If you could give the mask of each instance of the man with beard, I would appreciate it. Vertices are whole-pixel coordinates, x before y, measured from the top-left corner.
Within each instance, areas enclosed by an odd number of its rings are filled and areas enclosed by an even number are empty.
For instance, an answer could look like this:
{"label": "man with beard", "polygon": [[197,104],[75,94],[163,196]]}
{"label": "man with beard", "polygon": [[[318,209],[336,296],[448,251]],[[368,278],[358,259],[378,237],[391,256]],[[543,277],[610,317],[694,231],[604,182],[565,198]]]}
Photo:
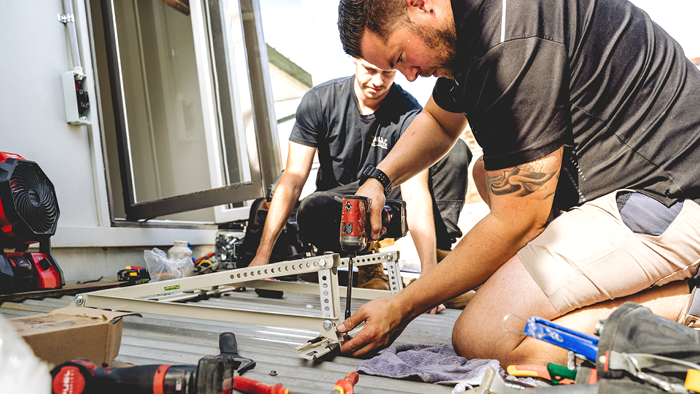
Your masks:
{"label": "man with beard", "polygon": [[[439,76],[431,98],[390,154],[376,167],[396,186],[440,158],[461,132],[467,120],[484,152],[473,173],[479,190],[491,212],[470,230],[445,260],[435,269],[395,296],[369,302],[337,328],[345,333],[365,320],[365,328],[340,349],[358,356],[391,343],[420,311],[483,283],[456,323],[452,335],[455,351],[468,358],[496,358],[504,365],[566,361],[566,351],[534,339],[503,332],[502,321],[507,314],[542,317],[580,331],[593,333],[594,325],[626,300],[649,307],[654,313],[686,324],[696,320],[685,311],[695,293],[691,278],[697,273],[700,258],[700,176],[696,158],[700,156],[700,73],[685,57],[679,45],[644,13],[626,0],[340,0],[338,23],[345,51],[387,70],[397,69],[413,82],[418,76]],[[371,179],[357,191],[380,207],[384,200],[382,182]],[[378,235],[378,212],[372,211],[373,238]]]}
{"label": "man with beard", "polygon": [[[342,195],[351,195],[357,191],[361,174],[379,163],[390,151],[411,122],[422,108],[413,96],[394,83],[395,71],[384,71],[363,60],[354,59],[356,75],[326,82],[313,88],[305,94],[297,110],[295,123],[290,138],[287,164],[275,191],[256,254],[249,266],[269,264],[274,244],[295,207],[311,169],[314,155],[318,152],[320,166],[316,181],[317,191],[304,199],[296,216],[302,238],[323,251],[340,252],[339,235]],[[448,253],[456,239],[462,236],[457,223],[466,196],[468,167],[472,154],[464,141],[459,140],[439,162],[408,180],[400,189],[395,189],[389,198],[406,200],[407,224],[421,262],[421,277],[435,267],[438,259]],[[359,267],[358,287],[389,290],[388,279],[380,264]],[[464,307],[464,295],[448,301],[447,306]],[[432,314],[444,309],[444,305],[436,305],[425,310]]]}

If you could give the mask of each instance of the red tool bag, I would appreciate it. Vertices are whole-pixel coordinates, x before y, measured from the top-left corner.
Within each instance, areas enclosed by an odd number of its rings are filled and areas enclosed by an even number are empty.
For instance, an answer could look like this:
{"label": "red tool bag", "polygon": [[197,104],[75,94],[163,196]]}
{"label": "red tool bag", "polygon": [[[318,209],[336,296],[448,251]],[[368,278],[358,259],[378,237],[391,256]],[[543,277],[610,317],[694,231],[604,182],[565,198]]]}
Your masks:
{"label": "red tool bag", "polygon": [[[65,284],[62,271],[50,253],[50,237],[54,235],[60,213],[53,185],[38,165],[16,154],[0,152],[0,293],[13,293],[38,289],[59,288]],[[29,244],[40,243],[39,252],[28,252]],[[5,248],[15,248],[15,252],[5,253]]]}

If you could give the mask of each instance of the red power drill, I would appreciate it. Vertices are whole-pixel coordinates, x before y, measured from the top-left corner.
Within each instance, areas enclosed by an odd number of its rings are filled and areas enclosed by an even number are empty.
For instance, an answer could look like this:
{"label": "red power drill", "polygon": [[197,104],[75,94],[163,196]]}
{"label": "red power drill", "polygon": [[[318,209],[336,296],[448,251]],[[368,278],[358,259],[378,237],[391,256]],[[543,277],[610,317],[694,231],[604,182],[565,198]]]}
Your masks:
{"label": "red power drill", "polygon": [[200,359],[197,365],[148,365],[120,368],[100,368],[86,360],[79,359],[64,363],[54,368],[51,372],[53,378],[52,387],[54,394],[118,394],[124,393],[135,394],[230,394],[233,388],[256,394],[288,394],[281,385],[270,386],[235,375],[255,367],[255,361],[238,355],[235,335],[230,332],[220,333],[219,342],[221,354],[217,356],[206,356]]}
{"label": "red power drill", "polygon": [[54,394],[116,394],[120,393],[141,394],[161,393],[166,394],[218,394],[231,391],[234,365],[232,361],[228,362],[214,357],[206,357],[199,361],[199,365],[149,365],[119,368],[101,368],[83,359],[77,359],[61,364],[51,371],[53,376],[52,389]]}
{"label": "red power drill", "polygon": [[[351,293],[353,278],[353,259],[358,252],[366,250],[370,241],[371,232],[370,217],[371,200],[367,197],[351,195],[353,196],[344,196],[342,206],[340,237],[340,244],[343,251],[350,253],[348,265],[348,280],[345,319],[350,318]],[[407,230],[406,221],[406,207],[405,202],[398,200],[388,200],[382,212],[382,226],[387,230],[383,237],[392,238],[400,238],[406,235]]]}

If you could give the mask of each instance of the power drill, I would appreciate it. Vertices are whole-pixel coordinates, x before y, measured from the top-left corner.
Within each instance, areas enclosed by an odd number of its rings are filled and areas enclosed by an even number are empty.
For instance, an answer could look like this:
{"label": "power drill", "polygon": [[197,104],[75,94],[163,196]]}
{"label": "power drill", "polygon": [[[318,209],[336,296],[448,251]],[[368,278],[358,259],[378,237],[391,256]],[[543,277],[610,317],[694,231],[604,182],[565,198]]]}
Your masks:
{"label": "power drill", "polygon": [[233,388],[245,388],[248,393],[273,393],[285,394],[285,389],[281,385],[269,386],[236,375],[255,367],[255,361],[238,355],[235,335],[230,332],[220,333],[219,342],[221,354],[217,356],[206,356],[200,359],[197,365],[148,365],[120,368],[101,368],[83,359],[72,360],[55,367],[51,372],[53,378],[52,387],[54,394],[116,394],[120,393],[139,394],[161,393],[166,394],[213,394],[230,393]]}
{"label": "power drill", "polygon": [[[351,293],[353,277],[353,259],[358,252],[366,250],[370,242],[371,229],[370,218],[371,201],[367,197],[352,195],[343,197],[340,234],[340,244],[343,251],[350,252],[348,266],[348,281],[346,303],[345,319],[350,318]],[[400,238],[406,235],[407,230],[406,221],[406,209],[405,202],[398,200],[388,200],[382,212],[382,226],[388,230],[383,237],[392,238]]]}

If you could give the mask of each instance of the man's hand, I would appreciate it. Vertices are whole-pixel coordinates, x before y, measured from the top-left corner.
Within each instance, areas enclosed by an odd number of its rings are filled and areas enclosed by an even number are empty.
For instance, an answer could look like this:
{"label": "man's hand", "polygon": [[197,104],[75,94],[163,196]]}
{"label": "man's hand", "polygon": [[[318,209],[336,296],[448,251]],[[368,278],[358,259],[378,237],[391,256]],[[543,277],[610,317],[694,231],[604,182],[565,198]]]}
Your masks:
{"label": "man's hand", "polygon": [[269,256],[265,256],[260,253],[256,254],[256,255],[248,266],[249,267],[259,266],[268,264],[269,262]]}
{"label": "man's hand", "polygon": [[398,301],[394,295],[375,299],[360,307],[357,312],[347,319],[337,327],[337,332],[344,333],[350,331],[364,321],[366,325],[355,337],[345,342],[341,348],[341,352],[350,353],[354,356],[362,355],[389,346],[402,332],[412,319],[402,312]]}
{"label": "man's hand", "polygon": [[446,308],[443,303],[425,312],[425,314],[436,314],[440,313],[446,309]]}
{"label": "man's hand", "polygon": [[371,212],[370,216],[371,232],[371,239],[376,241],[381,237],[386,230],[382,226],[382,221],[381,216],[386,199],[384,195],[384,190],[380,182],[370,177],[357,191],[356,195],[367,197],[370,199]]}

